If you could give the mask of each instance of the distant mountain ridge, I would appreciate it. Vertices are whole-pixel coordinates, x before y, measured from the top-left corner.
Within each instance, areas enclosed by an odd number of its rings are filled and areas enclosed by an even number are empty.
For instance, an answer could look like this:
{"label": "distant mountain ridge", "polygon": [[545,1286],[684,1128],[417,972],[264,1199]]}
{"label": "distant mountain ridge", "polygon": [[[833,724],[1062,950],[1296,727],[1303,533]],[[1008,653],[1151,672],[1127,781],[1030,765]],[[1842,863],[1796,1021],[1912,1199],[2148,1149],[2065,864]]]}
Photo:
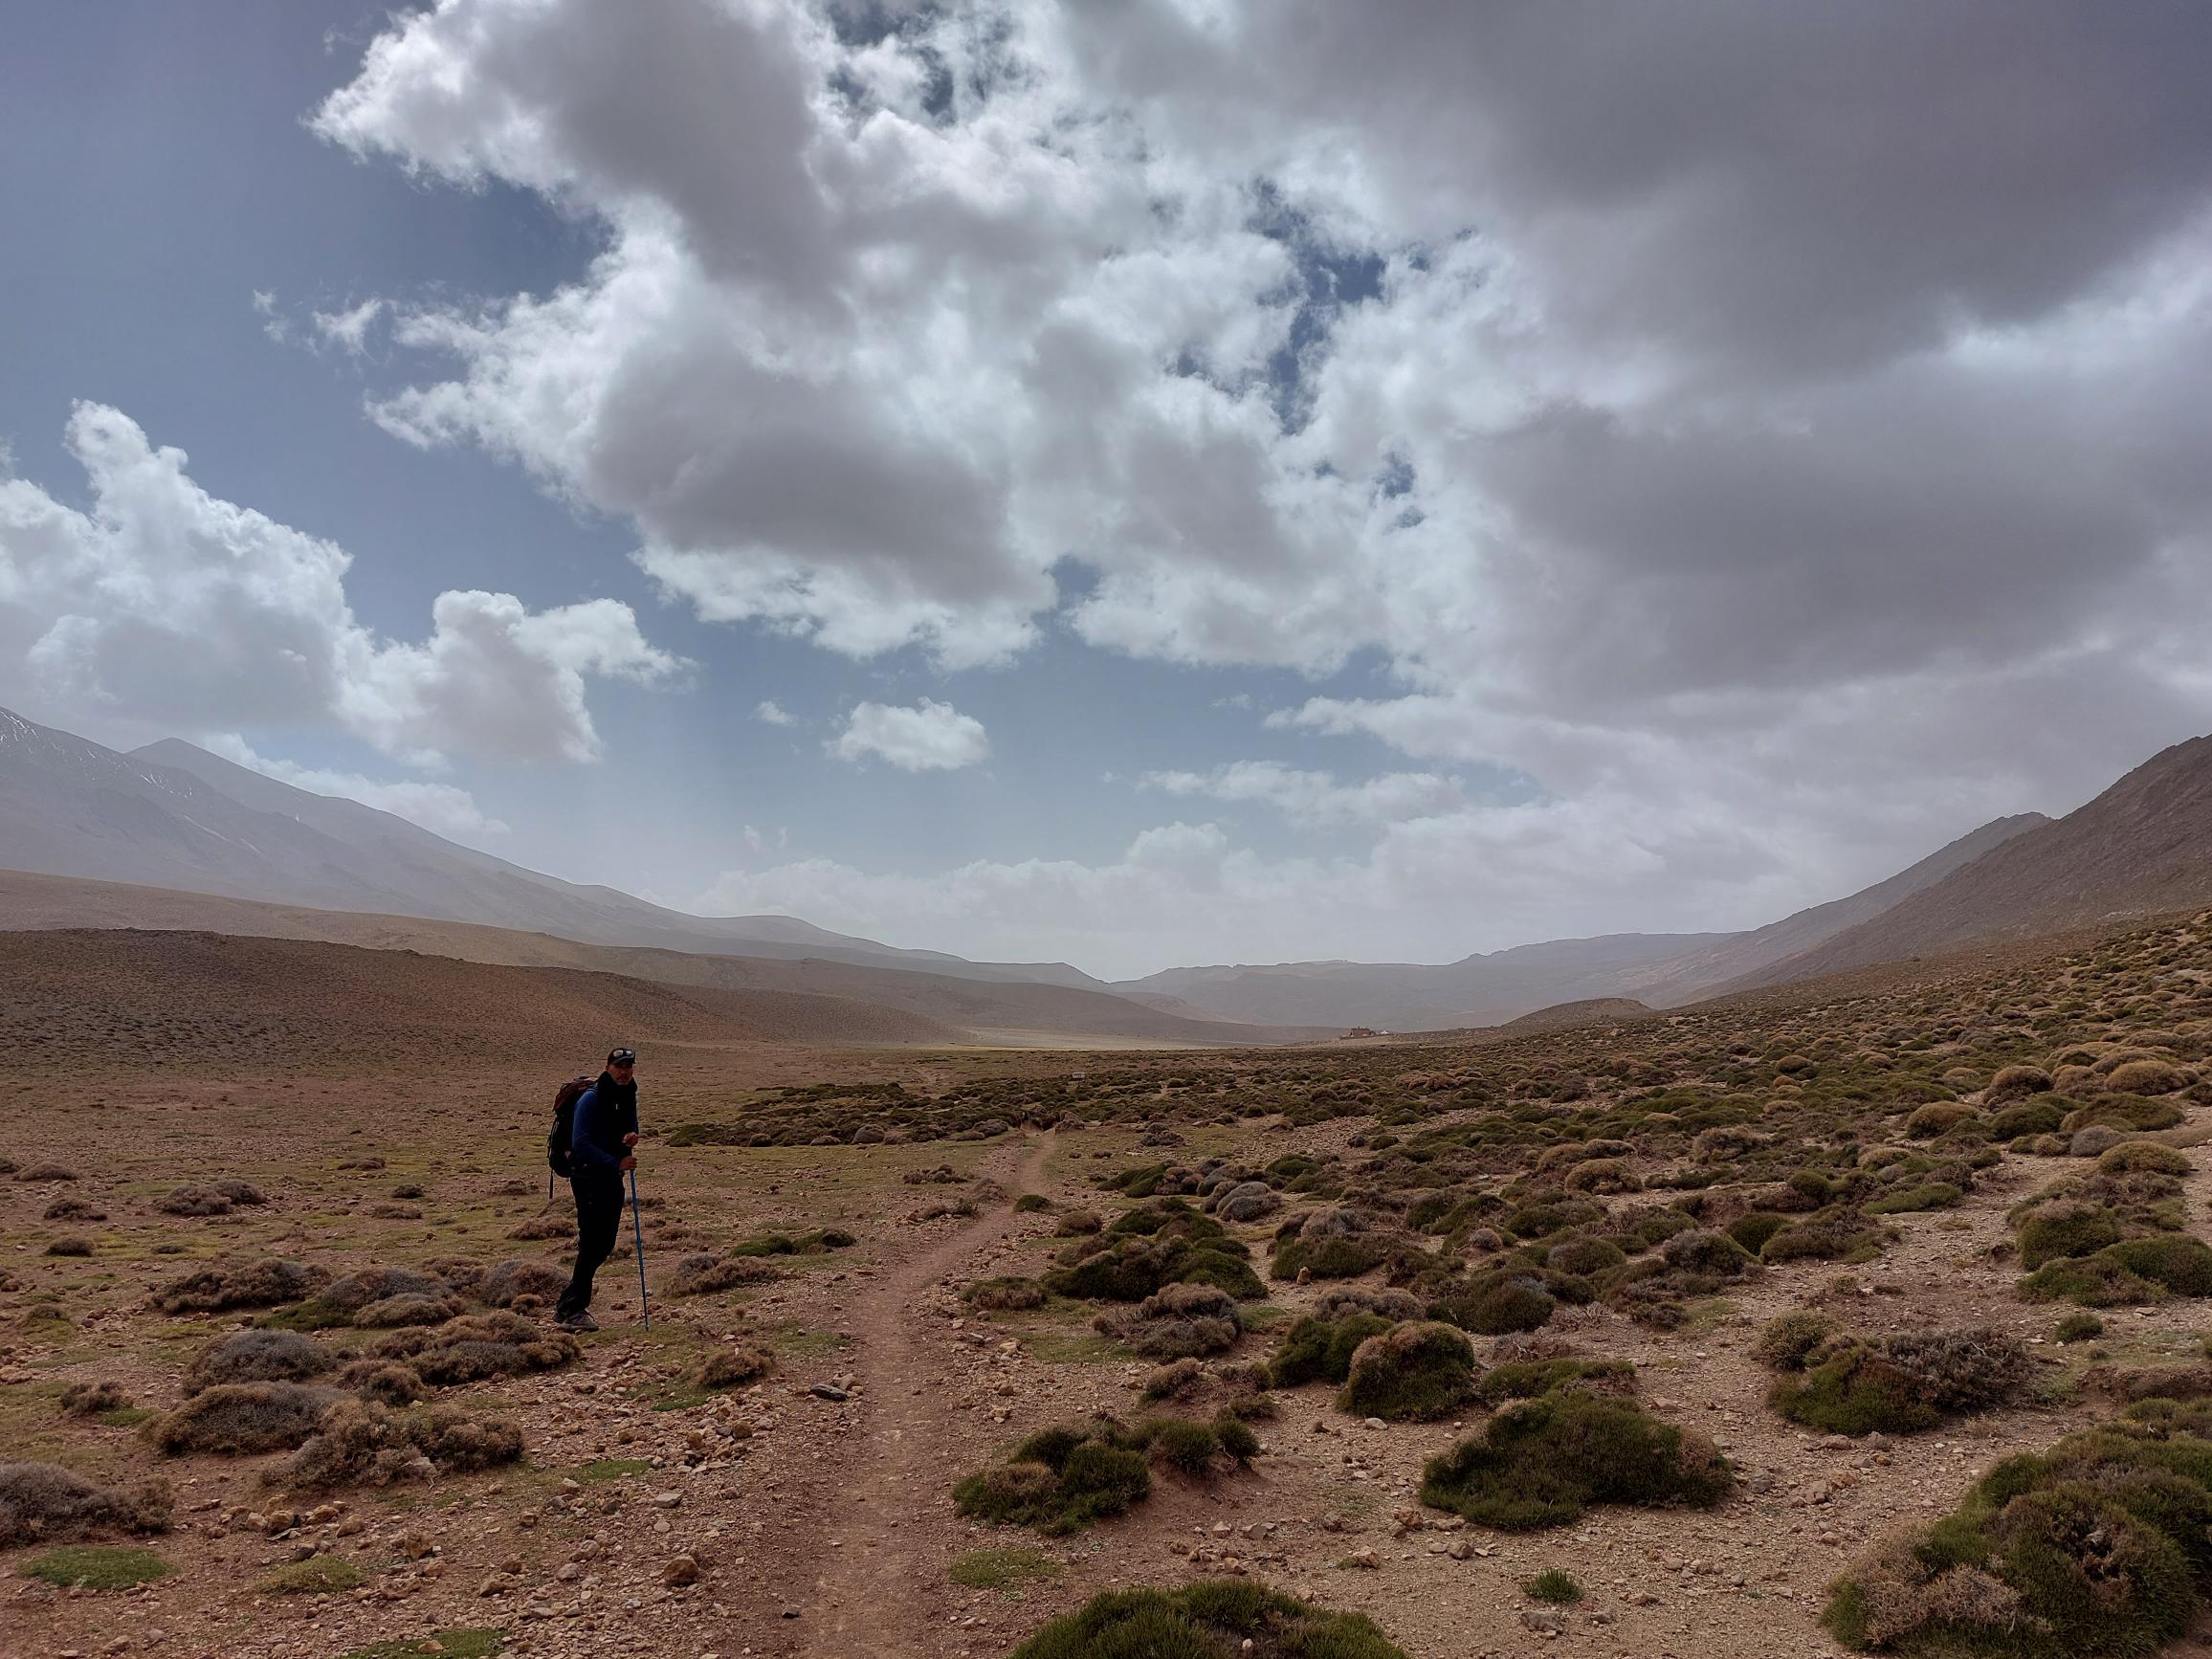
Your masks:
{"label": "distant mountain ridge", "polygon": [[2029,812],[1985,825],[1880,883],[1747,933],[1694,935],[1621,935],[1521,946],[1444,965],[1316,962],[1172,970],[1116,986],[1126,993],[1166,992],[1192,1006],[1261,1025],[1339,1023],[1404,1031],[1508,1024],[1524,1014],[1559,1006],[1621,998],[1659,1008],[1712,995],[1878,915],[2007,841],[2050,821]]}
{"label": "distant mountain ridge", "polygon": [[1965,948],[1980,940],[2016,940],[2199,906],[2212,899],[2212,737],[2198,737],[2162,750],[2073,812],[2018,834],[1883,912],[1807,949],[1729,984],[1726,990],[1749,989],[1871,964]]}
{"label": "distant mountain ridge", "polygon": [[1105,990],[1104,984],[1068,965],[975,962],[939,952],[907,950],[825,930],[789,916],[702,918],[666,909],[612,888],[566,882],[447,840],[393,813],[292,786],[172,738],[125,754],[0,710],[0,868],[323,909],[386,913],[548,933],[585,942],[911,968],[952,977]]}

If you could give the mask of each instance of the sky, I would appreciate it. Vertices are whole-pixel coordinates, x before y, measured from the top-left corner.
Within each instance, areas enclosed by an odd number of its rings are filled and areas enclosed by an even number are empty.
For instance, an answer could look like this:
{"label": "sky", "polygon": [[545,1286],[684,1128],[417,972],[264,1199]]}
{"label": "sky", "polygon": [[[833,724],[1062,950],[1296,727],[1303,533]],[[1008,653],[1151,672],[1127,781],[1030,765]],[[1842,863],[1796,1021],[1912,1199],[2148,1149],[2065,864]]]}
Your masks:
{"label": "sky", "polygon": [[1132,976],[1181,963],[1338,958],[1440,961],[1549,937],[1749,927],[1879,879],[1996,815],[2069,809],[2157,749],[2212,726],[2212,11],[2188,0],[2133,4],[1538,0],[445,0],[431,6],[113,3],[18,9],[0,92],[0,705],[111,743],[179,735],[303,786],[354,796],[523,864],[708,914],[781,912],[892,942]]}

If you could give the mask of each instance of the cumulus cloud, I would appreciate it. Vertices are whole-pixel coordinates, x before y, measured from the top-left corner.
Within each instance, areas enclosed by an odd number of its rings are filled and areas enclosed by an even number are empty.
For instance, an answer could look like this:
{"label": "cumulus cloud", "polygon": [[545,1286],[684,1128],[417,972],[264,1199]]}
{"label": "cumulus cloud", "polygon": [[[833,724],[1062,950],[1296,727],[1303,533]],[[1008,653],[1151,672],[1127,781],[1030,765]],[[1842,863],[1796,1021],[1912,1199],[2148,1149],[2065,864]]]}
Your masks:
{"label": "cumulus cloud", "polygon": [[385,301],[373,297],[352,306],[333,312],[312,311],[311,321],[318,336],[326,343],[337,346],[350,355],[358,356],[365,349],[369,331],[385,309]]}
{"label": "cumulus cloud", "polygon": [[1464,792],[1456,780],[1437,773],[1391,773],[1346,785],[1329,773],[1293,768],[1276,762],[1245,761],[1226,763],[1207,772],[1156,771],[1139,778],[1139,786],[1180,796],[1206,796],[1220,801],[1259,803],[1276,808],[1291,824],[1305,827],[1389,824],[1411,818],[1435,816],[1464,804]]}
{"label": "cumulus cloud", "polygon": [[306,766],[257,753],[239,733],[221,733],[204,738],[201,746],[224,759],[311,793],[346,798],[403,817],[436,833],[471,843],[508,833],[508,825],[483,812],[469,791],[452,784],[418,780],[377,780],[359,773]]}
{"label": "cumulus cloud", "polygon": [[924,698],[914,708],[863,702],[854,707],[844,729],[828,748],[838,759],[856,763],[874,757],[906,771],[959,769],[981,763],[991,755],[988,738],[983,723],[944,703]]}
{"label": "cumulus cloud", "polygon": [[761,723],[781,727],[788,727],[797,724],[797,718],[773,699],[764,699],[757,704],[754,713],[754,719]]}
{"label": "cumulus cloud", "polygon": [[[524,468],[550,492],[632,522],[641,569],[704,618],[770,627],[858,658],[917,646],[953,668],[1018,659],[1050,620],[1100,648],[1167,661],[1330,672],[1370,653],[1385,690],[1281,710],[1293,730],[1380,739],[1428,763],[1482,763],[1533,778],[1554,816],[1493,817],[1440,794],[1404,808],[1428,823],[1559,824],[1663,885],[1669,869],[1636,854],[1648,823],[1729,824],[1808,871],[1796,896],[1891,870],[1992,812],[2055,806],[2212,717],[2199,642],[2211,628],[2212,134],[2201,116],[2212,12],[2130,8],[2085,24],[2062,0],[1811,8],[1606,0],[1593,9],[1268,0],[885,7],[779,0],[446,0],[394,19],[315,119],[330,142],[461,188],[501,181],[596,222],[605,243],[587,274],[552,292],[398,308],[381,321],[417,367],[372,413],[409,443],[475,446]],[[1386,820],[1327,781],[1224,769],[1153,786],[1272,804],[1309,823]]]}
{"label": "cumulus cloud", "polygon": [[338,545],[210,495],[190,478],[183,451],[152,445],[135,422],[110,407],[80,403],[67,426],[67,444],[88,477],[92,506],[80,513],[25,478],[0,479],[0,689],[66,715],[165,728],[245,730],[262,722],[321,718],[393,755],[431,765],[455,755],[587,762],[600,752],[585,695],[590,677],[663,682],[679,673],[680,661],[645,642],[629,607],[605,599],[532,612],[511,594],[449,590],[433,602],[431,633],[421,644],[384,639],[356,619],[344,588],[350,557]]}

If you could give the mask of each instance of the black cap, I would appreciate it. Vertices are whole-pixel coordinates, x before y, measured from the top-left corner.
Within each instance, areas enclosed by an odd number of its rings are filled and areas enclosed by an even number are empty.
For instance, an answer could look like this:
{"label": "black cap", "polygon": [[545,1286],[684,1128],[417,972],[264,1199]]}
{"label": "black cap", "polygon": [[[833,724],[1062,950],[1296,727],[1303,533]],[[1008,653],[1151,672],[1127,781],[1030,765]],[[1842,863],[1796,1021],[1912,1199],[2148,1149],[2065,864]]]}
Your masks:
{"label": "black cap", "polygon": [[622,1047],[610,1051],[606,1063],[610,1067],[617,1064],[634,1064],[636,1056],[632,1049]]}

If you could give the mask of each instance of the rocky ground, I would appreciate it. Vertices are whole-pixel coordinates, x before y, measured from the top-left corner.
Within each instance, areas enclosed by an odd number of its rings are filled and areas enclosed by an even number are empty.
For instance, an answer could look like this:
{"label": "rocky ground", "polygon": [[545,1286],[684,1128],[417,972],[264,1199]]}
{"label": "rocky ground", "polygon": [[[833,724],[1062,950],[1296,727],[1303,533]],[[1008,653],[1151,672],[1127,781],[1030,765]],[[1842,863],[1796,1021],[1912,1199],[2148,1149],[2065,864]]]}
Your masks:
{"label": "rocky ground", "polygon": [[[176,1495],[173,1530],[144,1540],[173,1571],[135,1589],[63,1588],[30,1574],[43,1544],[0,1551],[0,1648],[10,1655],[322,1656],[497,1651],[563,1656],[998,1655],[1104,1587],[1249,1575],[1332,1607],[1360,1610],[1419,1659],[1559,1651],[1647,1658],[1840,1653],[1815,1618],[1839,1569],[1877,1537],[1946,1512],[1979,1472],[2112,1412],[2078,1383],[2085,1369],[2198,1358],[2205,1304],[2181,1296],[2109,1311],[2095,1345],[2052,1341],[2064,1306],[2019,1300],[2006,1208],[2082,1160],[2014,1150],[1956,1206],[1891,1217],[1897,1239],[1869,1262],[1781,1264],[1692,1303],[1678,1329],[1657,1330],[1604,1301],[1560,1309],[1545,1331],[1586,1357],[1633,1360],[1646,1409],[1711,1436],[1737,1471],[1734,1493],[1711,1511],[1601,1507],[1554,1531],[1496,1533],[1418,1503],[1422,1462],[1481,1425],[1481,1411],[1391,1425],[1341,1413],[1323,1386],[1282,1389],[1250,1470],[1194,1479],[1163,1471],[1136,1511],[1059,1538],[961,1519],[950,1489],[1033,1429],[1134,1405],[1152,1364],[1092,1329],[1089,1303],[984,1316],[962,1296],[978,1278],[1046,1271],[1068,1209],[1122,1207],[1099,1180],[1164,1158],[1259,1166],[1296,1152],[1358,1167],[1386,1109],[1199,1113],[1163,1071],[1161,1113],[1180,1143],[1163,1153],[1141,1115],[1052,1113],[975,1139],[757,1147],[650,1138],[640,1154],[653,1323],[640,1322],[634,1257],[619,1255],[601,1275],[603,1323],[572,1365],[449,1389],[445,1397],[520,1426],[526,1458],[501,1471],[298,1496],[265,1481],[281,1457],[158,1456],[127,1409],[88,1420],[58,1409],[68,1384],[111,1382],[142,1411],[171,1406],[189,1356],[257,1314],[161,1315],[147,1294],[194,1264],[276,1254],[343,1272],[373,1263],[558,1258],[563,1241],[511,1238],[544,1211],[541,1117],[568,1059],[484,1075],[403,1061],[336,1076],[88,1068],[42,1080],[33,1055],[0,1200],[0,1456],[57,1462],[108,1484],[164,1475]],[[1764,1404],[1774,1377],[1749,1352],[1768,1318],[1813,1306],[1866,1333],[1988,1324],[2028,1345],[2037,1376],[2017,1403],[1916,1434],[1847,1439],[1792,1427]],[[758,1092],[801,1080],[892,1081],[923,1094],[965,1073],[1041,1079],[1048,1094],[1086,1070],[1082,1056],[926,1056],[700,1046],[642,1064],[647,1123],[741,1119]],[[705,1296],[669,1294],[675,1262],[767,1230],[849,1229],[852,1246],[774,1260],[777,1276]],[[1440,1048],[1393,1055],[1308,1051],[1301,1088],[1434,1069]],[[1266,1359],[1282,1329],[1329,1287],[1281,1281],[1254,1304],[1233,1359]],[[700,1354],[749,1339],[772,1349],[775,1369],[752,1383],[708,1392],[683,1380]],[[181,1182],[246,1179],[269,1201],[206,1218],[165,1214],[161,1197]],[[1583,1040],[1661,1056],[1714,1036],[1665,1026]],[[1532,1602],[1523,1582],[1549,1567],[1571,1573],[1585,1594],[1565,1608]],[[2180,1094],[2181,1121],[2157,1138],[2183,1150],[2212,1136],[2212,1107]],[[285,1567],[341,1561],[346,1588],[280,1591]],[[2201,1236],[2212,1177],[2200,1163],[2186,1180],[2186,1228]],[[1279,1213],[1232,1228],[1263,1272]],[[1472,1119],[1487,1108],[1434,1099],[1422,1129]],[[1800,1029],[1835,1015],[1811,1004],[1785,1014]],[[87,1255],[46,1254],[62,1234],[82,1236]],[[69,1198],[100,1219],[47,1220]],[[1475,1338],[1484,1362],[1511,1338]]]}

